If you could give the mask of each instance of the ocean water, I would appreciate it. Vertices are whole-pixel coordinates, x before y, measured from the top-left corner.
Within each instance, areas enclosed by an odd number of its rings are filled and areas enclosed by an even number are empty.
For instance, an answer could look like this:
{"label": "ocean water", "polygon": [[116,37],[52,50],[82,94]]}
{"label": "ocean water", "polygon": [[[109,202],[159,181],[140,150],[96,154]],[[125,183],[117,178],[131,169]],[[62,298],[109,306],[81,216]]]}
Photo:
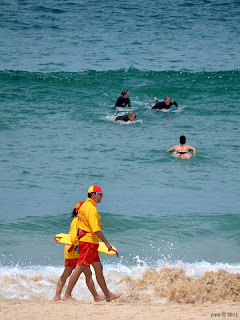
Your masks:
{"label": "ocean water", "polygon": [[[88,186],[101,185],[104,195],[102,201],[97,207],[101,216],[103,232],[107,238],[118,250],[120,257],[101,255],[107,282],[111,290],[123,292],[122,301],[201,303],[207,301],[217,302],[223,299],[239,301],[240,267],[239,157],[240,43],[238,31],[240,26],[240,1],[139,1],[39,1],[13,1],[0,1],[0,55],[0,125],[1,147],[0,170],[0,251],[0,299],[53,299],[57,281],[63,270],[63,246],[55,244],[54,237],[57,233],[68,233],[71,220],[71,212],[77,202],[86,200]],[[113,120],[113,113],[121,114],[127,111],[112,109],[123,88],[129,90],[133,113],[137,114],[136,121],[121,125]],[[197,149],[197,156],[187,160],[178,159],[165,151],[177,144],[181,135],[185,135],[188,143]],[[147,105],[155,96],[161,100],[167,95],[179,103],[179,109],[168,113],[149,109]],[[81,300],[92,301],[82,276],[74,290],[74,296]]]}

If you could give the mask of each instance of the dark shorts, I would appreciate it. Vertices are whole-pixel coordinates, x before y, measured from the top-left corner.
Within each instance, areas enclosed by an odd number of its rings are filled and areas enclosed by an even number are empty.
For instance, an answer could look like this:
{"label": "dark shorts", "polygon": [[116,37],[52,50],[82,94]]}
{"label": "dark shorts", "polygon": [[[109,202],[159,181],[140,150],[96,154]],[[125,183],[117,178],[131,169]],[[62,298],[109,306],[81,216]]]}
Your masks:
{"label": "dark shorts", "polygon": [[75,269],[78,262],[78,258],[75,258],[71,259],[65,259],[65,263],[64,266],[67,267],[73,267],[71,268]]}
{"label": "dark shorts", "polygon": [[94,262],[100,262],[100,259],[98,254],[98,250],[99,244],[95,244],[87,242],[80,241],[79,244],[80,255],[78,259],[78,263],[85,266],[89,266]]}

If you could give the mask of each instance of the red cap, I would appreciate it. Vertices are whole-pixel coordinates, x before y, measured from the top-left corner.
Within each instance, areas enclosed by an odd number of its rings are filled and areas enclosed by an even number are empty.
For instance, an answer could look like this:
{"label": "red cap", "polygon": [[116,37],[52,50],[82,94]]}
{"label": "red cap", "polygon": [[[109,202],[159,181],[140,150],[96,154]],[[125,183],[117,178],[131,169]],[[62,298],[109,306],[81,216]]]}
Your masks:
{"label": "red cap", "polygon": [[76,209],[79,210],[79,209],[82,205],[84,202],[78,202],[76,206]]}
{"label": "red cap", "polygon": [[98,186],[92,186],[88,189],[88,193],[97,192],[102,192],[102,189]]}

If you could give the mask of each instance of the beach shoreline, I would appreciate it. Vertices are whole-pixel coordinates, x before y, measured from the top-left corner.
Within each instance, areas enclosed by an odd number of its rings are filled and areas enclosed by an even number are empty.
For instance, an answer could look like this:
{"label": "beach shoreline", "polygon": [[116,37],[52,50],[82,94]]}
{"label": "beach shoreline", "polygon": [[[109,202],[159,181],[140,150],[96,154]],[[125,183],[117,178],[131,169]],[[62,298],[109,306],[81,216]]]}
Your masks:
{"label": "beach shoreline", "polygon": [[183,320],[190,319],[230,319],[234,320],[240,318],[240,307],[239,303],[231,301],[224,301],[219,303],[189,304],[179,304],[175,303],[161,304],[150,304],[137,302],[131,303],[125,303],[114,301],[108,303],[104,302],[98,303],[92,302],[88,303],[79,301],[73,302],[38,300],[24,300],[12,299],[10,300],[0,299],[0,313],[1,319],[10,320],[16,319],[21,320],[38,320],[42,319],[55,320],[65,320],[80,318],[85,318],[89,320],[100,319],[116,320],[119,319],[139,319],[143,320],[152,319],[160,319],[164,320],[175,319]]}

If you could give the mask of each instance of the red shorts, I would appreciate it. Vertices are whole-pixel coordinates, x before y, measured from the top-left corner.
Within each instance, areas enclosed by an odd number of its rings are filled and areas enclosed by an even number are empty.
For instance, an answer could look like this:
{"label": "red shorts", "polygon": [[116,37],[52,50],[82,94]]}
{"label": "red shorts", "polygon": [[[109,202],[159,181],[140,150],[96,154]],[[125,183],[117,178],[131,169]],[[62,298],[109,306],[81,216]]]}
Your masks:
{"label": "red shorts", "polygon": [[64,266],[67,267],[73,267],[71,268],[75,269],[78,262],[78,258],[75,258],[71,259],[65,259],[65,263]]}
{"label": "red shorts", "polygon": [[80,255],[78,259],[78,263],[85,266],[89,266],[94,262],[100,262],[100,260],[97,249],[98,251],[99,244],[95,244],[87,242],[80,241],[79,243],[79,247]]}

